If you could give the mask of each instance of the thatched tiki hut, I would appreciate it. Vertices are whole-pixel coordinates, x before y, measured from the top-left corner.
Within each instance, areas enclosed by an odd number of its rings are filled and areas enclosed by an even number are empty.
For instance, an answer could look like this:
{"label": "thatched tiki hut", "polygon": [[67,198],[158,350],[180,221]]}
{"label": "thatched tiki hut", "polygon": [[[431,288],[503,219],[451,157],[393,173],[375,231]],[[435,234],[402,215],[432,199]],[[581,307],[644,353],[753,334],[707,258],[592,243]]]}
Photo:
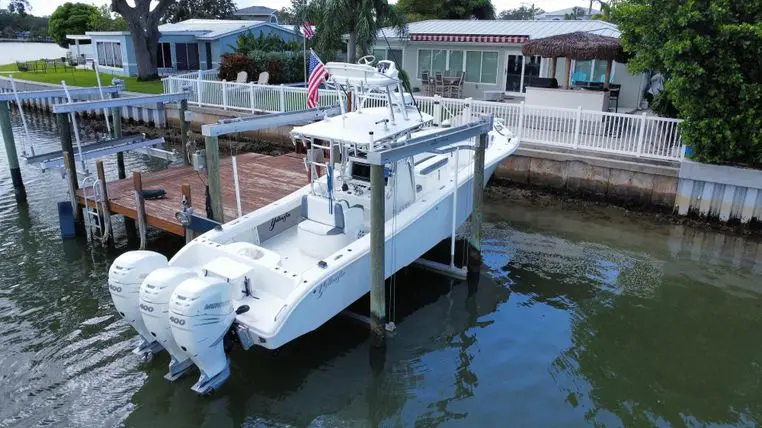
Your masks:
{"label": "thatched tiki hut", "polygon": [[610,79],[613,61],[626,62],[626,58],[619,40],[615,38],[586,32],[576,32],[527,41],[523,46],[522,53],[528,56],[538,55],[547,58],[551,58],[551,64],[552,78],[556,78],[556,59],[564,56],[567,60],[566,75],[563,86],[565,88],[570,88],[571,70],[571,60],[608,60],[605,75],[604,88],[608,88]]}

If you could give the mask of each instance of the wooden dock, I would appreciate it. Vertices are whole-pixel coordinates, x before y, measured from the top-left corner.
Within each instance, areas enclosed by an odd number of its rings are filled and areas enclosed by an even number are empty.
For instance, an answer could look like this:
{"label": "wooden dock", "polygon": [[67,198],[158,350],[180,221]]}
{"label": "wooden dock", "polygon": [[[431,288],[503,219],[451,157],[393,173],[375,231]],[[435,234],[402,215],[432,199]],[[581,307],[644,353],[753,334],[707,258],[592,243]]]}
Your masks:
{"label": "wooden dock", "polygon": [[[237,156],[237,165],[243,214],[247,213],[264,206],[293,192],[307,184],[303,157],[297,154],[289,154],[278,156],[270,156],[253,153],[248,153]],[[206,177],[189,166],[182,166],[142,174],[143,190],[160,189],[166,190],[166,197],[162,199],[145,201],[147,224],[152,227],[167,231],[180,236],[184,236],[184,227],[175,219],[175,213],[182,208],[182,196],[181,189],[183,184],[190,184],[192,204],[195,214],[206,217],[205,202]],[[107,183],[110,212],[137,220],[136,204],[133,181],[131,176],[125,179]],[[222,197],[225,221],[229,221],[237,217],[235,194],[231,158],[227,157],[220,160],[220,177],[222,185]],[[84,204],[81,188],[77,193],[78,202]]]}

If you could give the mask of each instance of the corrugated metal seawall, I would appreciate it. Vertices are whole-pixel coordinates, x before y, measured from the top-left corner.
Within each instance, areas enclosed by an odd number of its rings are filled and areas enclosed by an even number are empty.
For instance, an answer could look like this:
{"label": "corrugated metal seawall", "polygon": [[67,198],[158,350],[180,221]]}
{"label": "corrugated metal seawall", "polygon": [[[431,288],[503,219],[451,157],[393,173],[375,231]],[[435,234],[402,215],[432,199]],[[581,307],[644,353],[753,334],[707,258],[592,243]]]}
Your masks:
{"label": "corrugated metal seawall", "polygon": [[752,220],[762,220],[762,171],[752,169],[703,164],[686,160],[681,165],[679,176],[679,181],[675,203],[678,215],[685,215],[692,213],[708,217],[717,217],[720,221],[739,220],[744,224]]}
{"label": "corrugated metal seawall", "polygon": [[[166,125],[166,114],[164,109],[160,109],[152,106],[133,106],[129,107],[122,107],[122,118],[146,123],[153,122],[157,128],[164,128]],[[52,89],[60,89],[62,85],[59,85],[21,80],[15,80],[17,91],[28,91]],[[66,103],[66,99],[59,97],[44,99],[23,101],[24,106],[32,107],[37,109],[50,110],[52,105]],[[4,77],[0,77],[0,92],[12,92],[12,88],[10,79]],[[103,110],[96,111],[91,110],[87,114],[96,115],[103,115]],[[122,92],[123,95],[129,96],[146,95],[136,93],[126,92]],[[87,98],[75,99],[75,101],[86,101]]]}

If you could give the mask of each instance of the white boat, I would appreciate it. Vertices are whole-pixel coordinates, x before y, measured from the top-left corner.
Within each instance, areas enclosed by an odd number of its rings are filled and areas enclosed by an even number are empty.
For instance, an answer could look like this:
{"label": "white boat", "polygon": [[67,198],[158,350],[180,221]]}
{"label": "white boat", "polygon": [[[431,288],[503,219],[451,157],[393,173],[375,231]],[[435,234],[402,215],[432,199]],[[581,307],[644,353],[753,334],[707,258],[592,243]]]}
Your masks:
{"label": "white boat", "polygon": [[[195,238],[170,259],[151,251],[131,251],[117,258],[109,270],[109,286],[117,310],[138,332],[142,340],[135,353],[148,355],[165,348],[172,356],[167,379],[174,380],[195,364],[202,374],[192,390],[205,394],[219,387],[230,374],[225,349],[234,341],[246,349],[256,346],[274,350],[319,327],[370,291],[370,165],[363,160],[389,147],[403,147],[418,137],[443,133],[442,127],[432,126],[432,116],[419,112],[403,94],[394,63],[382,60],[376,68],[363,64],[328,63],[325,67],[336,90],[352,89],[358,96],[356,110],[292,129],[292,138],[298,142],[310,142],[313,149],[324,149],[327,161],[304,161],[314,180],[296,192]],[[410,156],[385,165],[385,274],[387,278],[414,261],[439,242],[447,238],[469,217],[472,207],[474,150],[478,137]],[[518,140],[497,122],[489,133],[485,156],[485,184],[500,163],[517,149]],[[367,108],[362,107],[379,92],[386,97],[387,107]],[[319,177],[320,168],[328,172]]]}

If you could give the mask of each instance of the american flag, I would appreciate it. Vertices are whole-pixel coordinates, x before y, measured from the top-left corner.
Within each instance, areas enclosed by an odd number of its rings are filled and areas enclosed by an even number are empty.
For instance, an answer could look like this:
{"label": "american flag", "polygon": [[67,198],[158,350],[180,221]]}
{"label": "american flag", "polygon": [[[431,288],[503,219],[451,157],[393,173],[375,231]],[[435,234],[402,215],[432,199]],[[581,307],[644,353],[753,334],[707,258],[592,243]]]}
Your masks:
{"label": "american flag", "polygon": [[311,23],[307,21],[305,21],[302,26],[302,30],[305,37],[308,40],[313,38],[315,34],[315,32],[313,31]]}
{"label": "american flag", "polygon": [[308,108],[315,108],[318,106],[319,94],[319,89],[321,85],[327,78],[328,74],[325,70],[324,65],[315,53],[310,49],[309,71],[307,105]]}

